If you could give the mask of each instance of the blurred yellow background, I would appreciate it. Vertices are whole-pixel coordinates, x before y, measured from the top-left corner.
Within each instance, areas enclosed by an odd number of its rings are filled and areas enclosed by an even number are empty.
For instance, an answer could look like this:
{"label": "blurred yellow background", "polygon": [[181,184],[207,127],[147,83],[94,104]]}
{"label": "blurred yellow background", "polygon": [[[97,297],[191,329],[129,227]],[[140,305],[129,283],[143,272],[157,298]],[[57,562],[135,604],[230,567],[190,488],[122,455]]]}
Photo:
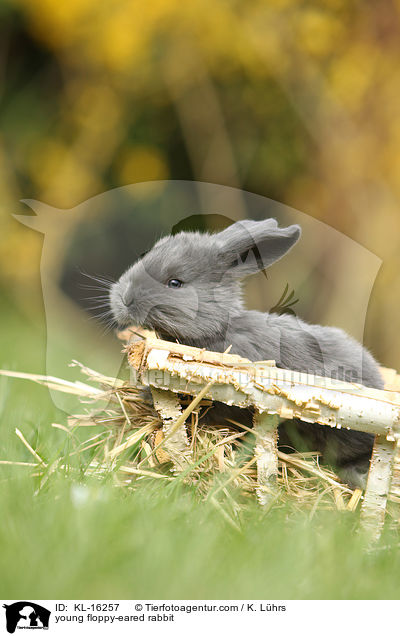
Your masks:
{"label": "blurred yellow background", "polygon": [[194,0],[187,4],[171,0],[154,0],[148,4],[134,0],[67,0],[3,0],[0,6],[1,36],[0,260],[1,286],[6,298],[12,298],[27,312],[40,311],[39,262],[43,237],[17,223],[10,214],[27,212],[18,200],[32,197],[59,208],[70,208],[100,192],[126,184],[163,179],[192,179],[237,187],[278,200],[334,227],[378,255],[383,261],[371,299],[364,340],[384,365],[400,368],[400,211],[400,1],[375,3],[350,0],[330,0],[320,3],[295,0],[233,1]]}

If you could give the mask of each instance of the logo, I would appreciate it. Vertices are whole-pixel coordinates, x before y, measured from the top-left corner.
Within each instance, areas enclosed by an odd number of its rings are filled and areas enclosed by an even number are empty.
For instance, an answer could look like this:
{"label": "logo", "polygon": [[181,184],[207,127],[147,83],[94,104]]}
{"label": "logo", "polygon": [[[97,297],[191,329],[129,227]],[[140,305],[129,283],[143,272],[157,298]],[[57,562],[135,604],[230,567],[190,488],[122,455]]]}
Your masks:
{"label": "logo", "polygon": [[47,609],[37,604],[30,601],[20,601],[9,605],[5,604],[3,606],[6,611],[6,627],[8,632],[12,634],[15,632],[16,628],[21,629],[48,629],[49,621],[51,612]]}

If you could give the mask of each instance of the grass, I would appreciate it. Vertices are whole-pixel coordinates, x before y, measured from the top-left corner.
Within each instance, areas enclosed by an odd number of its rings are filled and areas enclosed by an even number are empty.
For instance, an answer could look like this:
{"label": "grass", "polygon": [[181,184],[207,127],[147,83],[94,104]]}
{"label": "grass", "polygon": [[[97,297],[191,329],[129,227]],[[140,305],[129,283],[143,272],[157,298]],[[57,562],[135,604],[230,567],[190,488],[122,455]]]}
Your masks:
{"label": "grass", "polygon": [[[388,526],[375,550],[367,550],[366,538],[357,532],[358,514],[318,509],[312,517],[310,511],[287,502],[266,512],[250,501],[244,509],[239,530],[229,524],[211,501],[200,501],[195,483],[183,484],[179,481],[145,480],[145,486],[136,489],[116,488],[112,473],[101,478],[88,475],[78,456],[71,456],[68,438],[62,430],[51,427],[52,422],[66,424],[65,415],[55,409],[45,388],[26,381],[2,378],[0,385],[0,458],[31,462],[32,455],[15,434],[16,426],[49,465],[60,456],[69,457],[68,469],[55,471],[46,478],[32,476],[32,469],[24,466],[0,466],[0,507],[2,519],[0,526],[0,597],[6,598],[84,598],[117,599],[121,598],[196,599],[208,598],[315,599],[398,598],[398,577],[400,558],[398,533]],[[44,325],[28,322],[9,302],[2,318],[0,341],[3,367],[43,373]],[[94,434],[82,429],[78,435],[90,437]],[[71,351],[71,358],[79,358],[80,351]]]}

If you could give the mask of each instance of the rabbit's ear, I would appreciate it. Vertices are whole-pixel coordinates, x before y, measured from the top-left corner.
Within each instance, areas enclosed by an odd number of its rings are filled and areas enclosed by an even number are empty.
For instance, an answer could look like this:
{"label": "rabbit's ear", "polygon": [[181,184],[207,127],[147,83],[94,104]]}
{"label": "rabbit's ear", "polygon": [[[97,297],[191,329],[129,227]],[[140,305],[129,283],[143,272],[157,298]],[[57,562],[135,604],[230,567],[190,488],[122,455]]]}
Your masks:
{"label": "rabbit's ear", "polygon": [[220,258],[226,267],[228,271],[240,278],[257,272],[266,268],[286,254],[297,241],[302,233],[299,225],[293,225],[286,228],[279,228],[275,219],[268,219],[260,222],[247,220],[235,223],[217,235],[218,242],[220,249]]}

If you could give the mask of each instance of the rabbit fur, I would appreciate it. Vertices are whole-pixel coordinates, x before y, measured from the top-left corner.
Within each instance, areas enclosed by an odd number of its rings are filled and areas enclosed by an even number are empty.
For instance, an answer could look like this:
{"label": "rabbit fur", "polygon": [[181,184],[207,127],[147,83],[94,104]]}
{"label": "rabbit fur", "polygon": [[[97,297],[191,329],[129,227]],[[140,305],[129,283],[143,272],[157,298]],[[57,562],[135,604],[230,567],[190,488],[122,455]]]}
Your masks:
{"label": "rabbit fur", "polygon": [[[133,324],[154,330],[161,338],[222,353],[232,344],[230,352],[247,358],[252,361],[274,359],[278,367],[361,383],[369,387],[384,388],[378,366],[372,355],[359,343],[339,328],[309,324],[290,314],[265,313],[245,309],[240,288],[244,278],[266,268],[286,254],[300,238],[301,230],[297,224],[281,229],[273,218],[262,221],[240,221],[217,233],[183,232],[160,239],[152,249],[128,269],[110,289],[110,304],[114,318],[120,327]],[[365,433],[296,421],[282,423],[279,428],[279,446],[311,449],[320,451],[324,461],[335,465],[343,479],[353,486],[364,486],[373,444],[373,436]],[[250,427],[252,414],[249,410],[218,404],[213,411],[212,419],[238,419]]]}

